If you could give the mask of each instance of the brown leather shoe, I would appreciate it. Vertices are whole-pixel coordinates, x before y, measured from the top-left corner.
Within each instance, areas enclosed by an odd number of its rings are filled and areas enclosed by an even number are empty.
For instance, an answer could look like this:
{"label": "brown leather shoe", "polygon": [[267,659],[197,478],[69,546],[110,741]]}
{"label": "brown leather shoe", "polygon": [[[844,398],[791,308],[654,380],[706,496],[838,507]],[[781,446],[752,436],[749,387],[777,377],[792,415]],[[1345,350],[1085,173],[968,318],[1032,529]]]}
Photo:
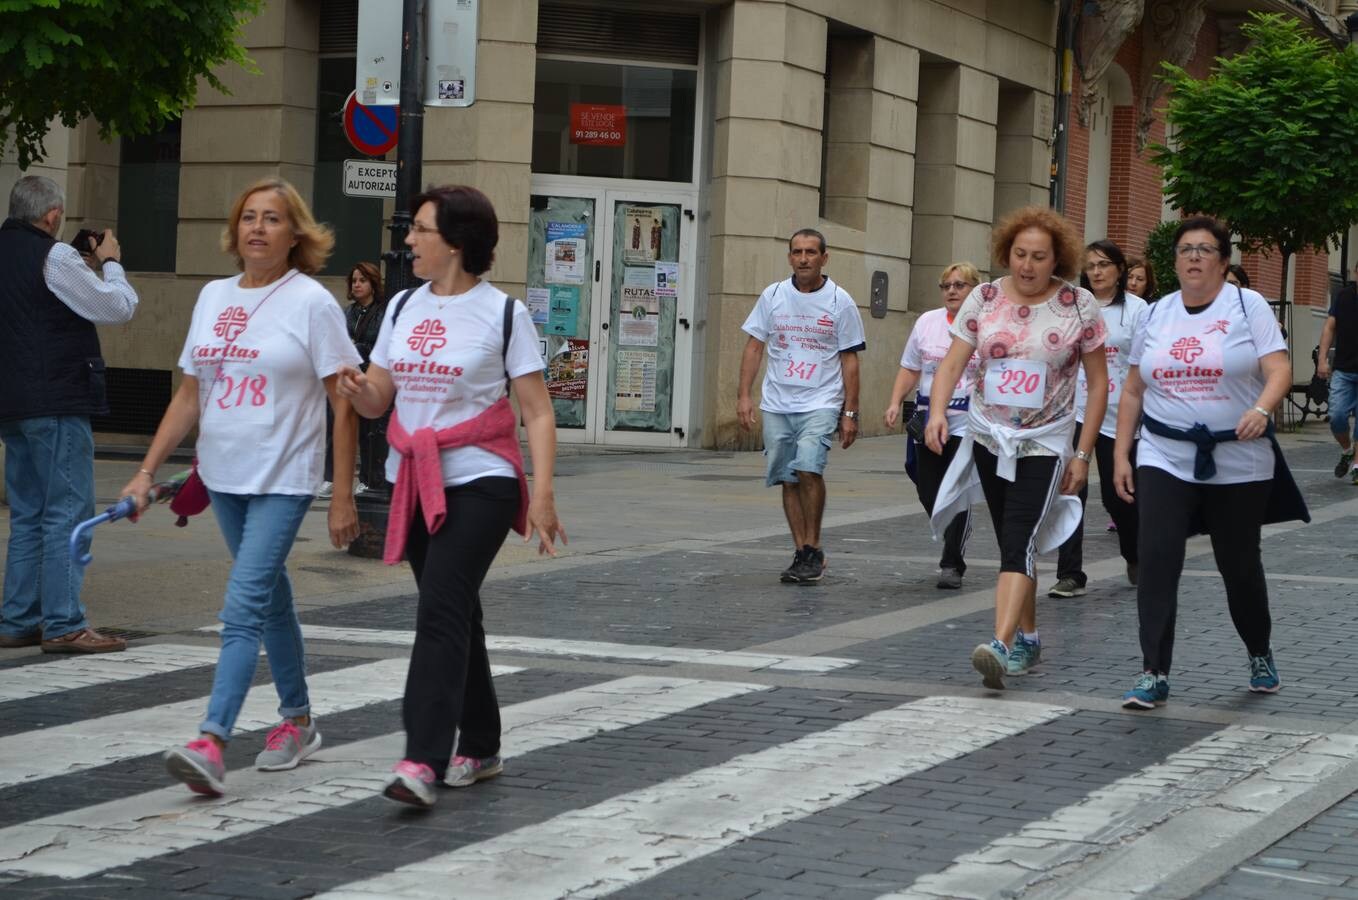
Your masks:
{"label": "brown leather shoe", "polygon": [[40,631],[35,631],[26,635],[16,636],[0,635],[0,649],[9,649],[36,646],[41,643],[41,635]]}
{"label": "brown leather shoe", "polygon": [[54,639],[42,639],[41,644],[42,653],[101,653],[123,651],[128,646],[125,640],[103,635],[91,628],[87,627],[82,630],[66,634]]}

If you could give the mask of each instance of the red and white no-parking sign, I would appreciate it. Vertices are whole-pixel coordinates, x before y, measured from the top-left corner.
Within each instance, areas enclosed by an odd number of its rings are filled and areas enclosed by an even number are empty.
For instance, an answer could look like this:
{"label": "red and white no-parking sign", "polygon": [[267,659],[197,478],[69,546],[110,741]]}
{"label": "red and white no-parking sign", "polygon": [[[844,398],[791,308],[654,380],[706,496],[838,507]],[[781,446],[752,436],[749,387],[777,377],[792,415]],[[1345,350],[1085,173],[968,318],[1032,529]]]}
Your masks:
{"label": "red and white no-parking sign", "polygon": [[371,156],[382,156],[397,146],[398,136],[399,107],[390,105],[368,106],[358,103],[355,93],[351,92],[344,105],[342,118],[344,133],[354,148],[361,153]]}

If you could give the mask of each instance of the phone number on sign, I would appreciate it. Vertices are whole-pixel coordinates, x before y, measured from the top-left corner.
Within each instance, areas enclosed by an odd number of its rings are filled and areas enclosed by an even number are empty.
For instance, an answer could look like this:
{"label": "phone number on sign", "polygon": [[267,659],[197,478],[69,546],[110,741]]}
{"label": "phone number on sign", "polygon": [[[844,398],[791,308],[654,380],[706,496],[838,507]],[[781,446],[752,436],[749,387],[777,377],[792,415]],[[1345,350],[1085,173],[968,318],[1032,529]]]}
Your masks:
{"label": "phone number on sign", "polygon": [[615,141],[619,142],[623,140],[623,132],[617,131],[574,129],[572,136],[572,140],[577,141]]}

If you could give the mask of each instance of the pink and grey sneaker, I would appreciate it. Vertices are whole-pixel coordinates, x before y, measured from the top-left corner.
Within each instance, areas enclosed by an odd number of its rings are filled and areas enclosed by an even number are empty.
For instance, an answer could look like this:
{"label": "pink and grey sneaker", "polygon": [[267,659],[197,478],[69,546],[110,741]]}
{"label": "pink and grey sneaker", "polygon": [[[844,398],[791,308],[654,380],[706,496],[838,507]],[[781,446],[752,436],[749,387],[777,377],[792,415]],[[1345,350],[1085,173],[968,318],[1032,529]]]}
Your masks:
{"label": "pink and grey sneaker", "polygon": [[435,776],[431,766],[406,759],[399,762],[394,766],[383,791],[383,795],[391,800],[430,809],[435,803]]}
{"label": "pink and grey sneaker", "polygon": [[503,771],[503,765],[501,757],[497,755],[484,758],[474,758],[462,756],[454,756],[443,779],[444,784],[453,788],[470,786],[479,781],[495,777]]}
{"label": "pink and grey sneaker", "polygon": [[167,751],[164,756],[167,771],[171,776],[184,783],[194,792],[212,797],[223,796],[225,770],[221,749],[216,742],[208,738],[201,738],[190,742],[183,747]]}
{"label": "pink and grey sneaker", "polygon": [[280,771],[295,768],[301,761],[322,747],[322,738],[314,718],[304,728],[286,718],[272,729],[267,736],[265,749],[256,757],[256,768],[261,771]]}

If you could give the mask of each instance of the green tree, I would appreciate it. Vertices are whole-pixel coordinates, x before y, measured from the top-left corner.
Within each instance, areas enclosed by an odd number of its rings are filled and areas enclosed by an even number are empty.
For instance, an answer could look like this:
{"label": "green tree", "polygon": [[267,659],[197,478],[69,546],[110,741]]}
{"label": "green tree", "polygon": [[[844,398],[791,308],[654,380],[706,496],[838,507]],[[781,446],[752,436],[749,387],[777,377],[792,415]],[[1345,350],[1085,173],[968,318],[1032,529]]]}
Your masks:
{"label": "green tree", "polygon": [[1297,19],[1276,14],[1254,14],[1240,29],[1252,44],[1236,57],[1219,58],[1207,79],[1195,79],[1181,68],[1166,63],[1163,76],[1172,90],[1166,117],[1174,131],[1174,148],[1156,145],[1151,158],[1165,170],[1167,196],[1176,208],[1218,216],[1239,236],[1242,249],[1265,251],[1275,248],[1282,253],[1284,295],[1290,258],[1299,251],[1323,249],[1358,219],[1358,52],[1338,49],[1307,34]]}
{"label": "green tree", "polygon": [[1174,233],[1178,225],[1176,221],[1160,222],[1146,237],[1144,256],[1150,263],[1155,273],[1158,296],[1164,296],[1179,289],[1177,273],[1174,267],[1175,253],[1173,246]]}
{"label": "green tree", "polygon": [[45,156],[43,139],[54,117],[69,127],[90,116],[100,124],[100,136],[152,134],[193,104],[200,78],[219,91],[228,92],[212,69],[229,62],[254,69],[240,44],[241,25],[260,10],[259,0],[0,0],[0,152],[13,140],[22,169]]}

